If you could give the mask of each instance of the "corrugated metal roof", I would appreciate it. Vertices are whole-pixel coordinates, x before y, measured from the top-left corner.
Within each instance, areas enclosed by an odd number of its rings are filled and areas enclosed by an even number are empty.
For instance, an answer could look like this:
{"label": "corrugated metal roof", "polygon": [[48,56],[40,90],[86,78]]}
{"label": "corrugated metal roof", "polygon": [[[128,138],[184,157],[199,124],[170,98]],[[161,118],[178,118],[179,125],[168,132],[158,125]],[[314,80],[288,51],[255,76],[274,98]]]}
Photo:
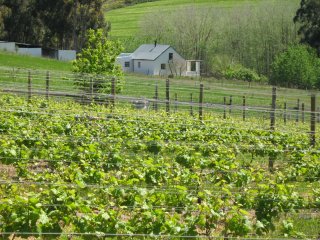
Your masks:
{"label": "corrugated metal roof", "polygon": [[171,46],[169,45],[161,45],[157,44],[156,46],[153,44],[142,44],[132,55],[132,59],[134,59],[139,60],[137,59],[144,60],[154,60],[157,58],[165,51]]}

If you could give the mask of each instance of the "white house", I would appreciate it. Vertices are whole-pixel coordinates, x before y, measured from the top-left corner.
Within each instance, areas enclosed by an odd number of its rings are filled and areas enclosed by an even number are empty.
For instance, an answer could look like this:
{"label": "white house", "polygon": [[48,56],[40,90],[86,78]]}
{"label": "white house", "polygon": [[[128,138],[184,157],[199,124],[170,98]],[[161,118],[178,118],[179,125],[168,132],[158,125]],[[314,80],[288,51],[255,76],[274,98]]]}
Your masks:
{"label": "white house", "polygon": [[121,65],[124,72],[131,72],[144,74],[149,75],[153,75],[166,76],[170,75],[179,76],[200,76],[200,61],[194,60],[186,60],[169,45],[161,45],[156,43],[154,44],[144,44],[142,45],[132,53],[124,53],[120,54],[117,58],[117,62]]}

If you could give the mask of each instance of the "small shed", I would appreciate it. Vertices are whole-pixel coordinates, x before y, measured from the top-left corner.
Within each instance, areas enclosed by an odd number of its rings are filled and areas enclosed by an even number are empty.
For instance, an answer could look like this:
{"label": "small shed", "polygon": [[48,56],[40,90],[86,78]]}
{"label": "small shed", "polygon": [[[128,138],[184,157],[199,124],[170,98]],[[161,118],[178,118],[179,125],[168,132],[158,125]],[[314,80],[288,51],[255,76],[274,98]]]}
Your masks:
{"label": "small shed", "polygon": [[28,44],[24,43],[8,42],[3,41],[1,42],[0,43],[0,49],[5,51],[18,53],[19,54],[36,56],[41,57],[42,55],[42,49],[40,46],[36,45]]}
{"label": "small shed", "polygon": [[16,43],[16,52],[19,54],[35,56],[40,57],[42,56],[42,48],[40,46],[36,45],[29,44],[23,43]]}
{"label": "small shed", "polygon": [[0,41],[0,50],[11,52],[16,52],[16,43],[14,42],[10,42]]}
{"label": "small shed", "polygon": [[74,50],[57,50],[57,59],[61,61],[71,61],[76,59],[76,51]]}

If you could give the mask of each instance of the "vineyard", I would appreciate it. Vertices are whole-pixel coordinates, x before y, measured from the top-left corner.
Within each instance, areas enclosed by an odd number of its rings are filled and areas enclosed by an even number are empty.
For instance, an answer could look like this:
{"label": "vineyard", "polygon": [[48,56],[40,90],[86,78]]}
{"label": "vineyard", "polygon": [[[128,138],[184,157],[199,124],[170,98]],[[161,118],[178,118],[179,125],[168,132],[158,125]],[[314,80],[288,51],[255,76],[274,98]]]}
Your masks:
{"label": "vineyard", "polygon": [[[254,114],[244,122],[241,114],[223,116],[223,107],[218,111],[205,111],[200,120],[197,114],[191,115],[189,110],[165,111],[165,100],[158,109],[141,110],[133,109],[129,101],[118,104],[96,104],[94,99],[86,104],[57,96],[27,96],[2,93],[0,97],[0,163],[0,234],[2,238],[17,237],[27,238],[31,236],[47,239],[77,239],[112,238],[150,239],[159,238],[167,239],[190,238],[224,239],[240,237],[247,239],[297,238],[318,239],[320,232],[320,159],[319,144],[310,145],[309,124],[293,121],[283,122],[279,120],[274,130],[270,128],[270,120],[261,118],[261,108],[256,108]],[[194,105],[194,112],[198,111],[198,106]],[[306,110],[306,119],[310,112]]]}

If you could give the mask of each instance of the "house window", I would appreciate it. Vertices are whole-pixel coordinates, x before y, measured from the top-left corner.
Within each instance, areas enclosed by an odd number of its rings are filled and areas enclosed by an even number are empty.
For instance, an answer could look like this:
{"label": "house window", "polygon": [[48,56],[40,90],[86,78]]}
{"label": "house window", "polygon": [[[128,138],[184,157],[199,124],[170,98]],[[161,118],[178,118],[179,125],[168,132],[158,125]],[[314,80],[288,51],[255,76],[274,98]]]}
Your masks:
{"label": "house window", "polygon": [[169,60],[173,60],[173,53],[169,53]]}
{"label": "house window", "polygon": [[138,62],[138,68],[141,68],[141,62]]}
{"label": "house window", "polygon": [[125,62],[125,67],[130,67],[130,62]]}
{"label": "house window", "polygon": [[161,70],[165,70],[166,68],[166,64],[161,64]]}
{"label": "house window", "polygon": [[191,71],[196,71],[196,62],[191,62]]}

